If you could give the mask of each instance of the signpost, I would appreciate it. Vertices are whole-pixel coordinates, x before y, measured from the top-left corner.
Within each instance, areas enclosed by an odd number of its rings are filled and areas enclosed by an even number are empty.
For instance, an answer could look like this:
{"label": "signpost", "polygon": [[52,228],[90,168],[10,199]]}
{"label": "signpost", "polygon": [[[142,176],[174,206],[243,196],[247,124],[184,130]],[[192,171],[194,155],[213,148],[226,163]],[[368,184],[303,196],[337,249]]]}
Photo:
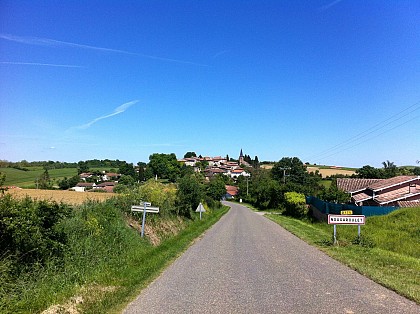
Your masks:
{"label": "signpost", "polygon": [[143,212],[142,226],[141,233],[141,237],[144,237],[144,229],[145,225],[146,215],[147,212],[152,213],[159,213],[159,207],[151,207],[151,203],[149,202],[142,202],[141,201],[140,206],[134,205],[131,207],[131,211],[134,212]]}
{"label": "signpost", "polygon": [[358,225],[358,236],[360,239],[361,231],[361,225],[365,225],[365,216],[363,215],[335,215],[329,214],[328,217],[328,224],[333,224],[334,228],[334,243],[335,245],[337,241],[336,234],[336,225],[340,224],[343,225]]}
{"label": "signpost", "polygon": [[202,212],[205,212],[206,211],[204,207],[201,202],[200,202],[196,210],[196,212],[199,212],[200,214],[200,221],[202,218]]}

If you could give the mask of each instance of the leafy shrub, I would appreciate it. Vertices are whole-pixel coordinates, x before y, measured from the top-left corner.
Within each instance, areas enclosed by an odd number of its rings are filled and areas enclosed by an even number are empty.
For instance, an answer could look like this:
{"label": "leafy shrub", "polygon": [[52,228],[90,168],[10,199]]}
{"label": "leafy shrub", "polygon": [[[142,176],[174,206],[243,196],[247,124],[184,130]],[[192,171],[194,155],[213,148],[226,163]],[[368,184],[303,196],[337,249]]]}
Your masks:
{"label": "leafy shrub", "polygon": [[285,204],[285,214],[293,217],[300,218],[304,217],[307,213],[308,211],[304,194],[299,193],[295,192],[286,192],[285,194],[284,192]]}
{"label": "leafy shrub", "polygon": [[60,226],[61,220],[70,214],[70,207],[66,205],[48,201],[39,201],[33,200],[28,197],[22,200],[13,199],[10,195],[6,195],[0,198],[0,256],[7,257],[13,261],[14,267],[10,270],[16,274],[32,265],[43,264],[52,259],[59,259],[63,256],[66,240],[66,236]]}

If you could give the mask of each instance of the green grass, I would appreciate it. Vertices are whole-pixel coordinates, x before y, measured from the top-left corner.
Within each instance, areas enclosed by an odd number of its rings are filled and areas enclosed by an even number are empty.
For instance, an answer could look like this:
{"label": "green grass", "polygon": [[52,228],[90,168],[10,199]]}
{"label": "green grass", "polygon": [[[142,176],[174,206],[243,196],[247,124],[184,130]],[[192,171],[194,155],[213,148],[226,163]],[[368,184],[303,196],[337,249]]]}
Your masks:
{"label": "green grass", "polygon": [[[44,171],[42,167],[28,167],[29,171],[26,171],[13,168],[0,168],[0,172],[4,173],[6,175],[5,186],[16,186],[30,188],[35,188],[35,181]],[[57,180],[66,177],[70,178],[71,177],[77,175],[77,168],[64,168],[60,169],[54,169],[48,170],[51,179]]]}
{"label": "green grass", "polygon": [[68,309],[67,303],[73,298],[79,296],[83,298],[83,303],[77,306],[82,313],[118,313],[132,300],[177,257],[191,245],[195,239],[216,222],[228,211],[227,207],[217,210],[208,211],[202,220],[180,220],[175,216],[161,216],[162,219],[185,226],[177,235],[168,235],[158,246],[154,246],[145,238],[141,238],[136,230],[129,227],[126,219],[127,203],[118,197],[103,203],[89,202],[74,208],[73,214],[59,225],[65,231],[68,238],[66,253],[63,261],[58,263],[51,262],[39,267],[28,273],[21,274],[16,278],[11,279],[7,277],[7,259],[0,260],[0,277],[2,281],[0,288],[0,313],[38,313],[55,304],[59,304]]}
{"label": "green grass", "polygon": [[326,188],[324,189],[329,189],[332,183],[332,180],[321,180],[320,183],[322,185]]}
{"label": "green grass", "polygon": [[362,237],[361,241],[357,241],[357,226],[337,226],[338,245],[332,245],[333,226],[326,223],[303,221],[280,215],[268,215],[269,218],[310,244],[318,247],[329,255],[375,281],[420,304],[420,208],[408,208],[395,211],[385,216],[367,217],[366,225],[361,228]]}

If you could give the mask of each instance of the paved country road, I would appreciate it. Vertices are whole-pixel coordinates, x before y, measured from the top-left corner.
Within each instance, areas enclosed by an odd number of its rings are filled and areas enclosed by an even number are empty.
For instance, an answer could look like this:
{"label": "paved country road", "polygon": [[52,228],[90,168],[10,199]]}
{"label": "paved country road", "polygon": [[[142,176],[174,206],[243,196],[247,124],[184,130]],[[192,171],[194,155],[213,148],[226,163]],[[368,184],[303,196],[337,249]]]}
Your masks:
{"label": "paved country road", "polygon": [[198,241],[193,245],[127,307],[124,313],[308,313],[420,313],[420,306],[379,285],[327,256],[315,248],[308,245],[273,222],[239,204],[229,203],[231,210]]}

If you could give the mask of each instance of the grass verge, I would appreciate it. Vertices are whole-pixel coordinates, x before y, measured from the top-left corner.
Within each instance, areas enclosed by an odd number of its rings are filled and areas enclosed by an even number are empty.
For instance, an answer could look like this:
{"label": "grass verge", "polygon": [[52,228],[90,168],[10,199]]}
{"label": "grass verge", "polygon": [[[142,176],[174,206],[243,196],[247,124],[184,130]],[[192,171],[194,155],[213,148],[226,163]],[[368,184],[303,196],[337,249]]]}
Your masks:
{"label": "grass verge", "polygon": [[338,232],[338,245],[332,245],[332,239],[333,227],[325,223],[303,221],[280,215],[266,215],[267,217],[308,243],[317,247],[328,255],[382,285],[420,304],[420,245],[420,223],[420,208],[407,208],[398,210],[386,216],[371,217],[367,218],[366,225],[362,227],[362,236],[360,240],[357,239],[357,226],[337,226]]}
{"label": "grass verge", "polygon": [[[13,259],[0,255],[0,313],[39,313],[47,309],[44,313],[118,313],[145,287],[155,278],[199,237],[228,211],[227,207],[206,212],[203,219],[183,219],[177,216],[163,215],[161,219],[171,223],[184,225],[178,231],[163,238],[159,245],[155,246],[147,239],[140,238],[138,231],[129,226],[126,213],[122,210],[127,207],[125,201],[115,198],[102,203],[91,201],[75,207],[71,215],[56,226],[60,230],[66,235],[67,240],[62,259],[58,260],[50,259],[45,263],[31,266],[31,271],[21,272],[16,276],[9,272]],[[152,225],[151,216],[148,225]]]}

